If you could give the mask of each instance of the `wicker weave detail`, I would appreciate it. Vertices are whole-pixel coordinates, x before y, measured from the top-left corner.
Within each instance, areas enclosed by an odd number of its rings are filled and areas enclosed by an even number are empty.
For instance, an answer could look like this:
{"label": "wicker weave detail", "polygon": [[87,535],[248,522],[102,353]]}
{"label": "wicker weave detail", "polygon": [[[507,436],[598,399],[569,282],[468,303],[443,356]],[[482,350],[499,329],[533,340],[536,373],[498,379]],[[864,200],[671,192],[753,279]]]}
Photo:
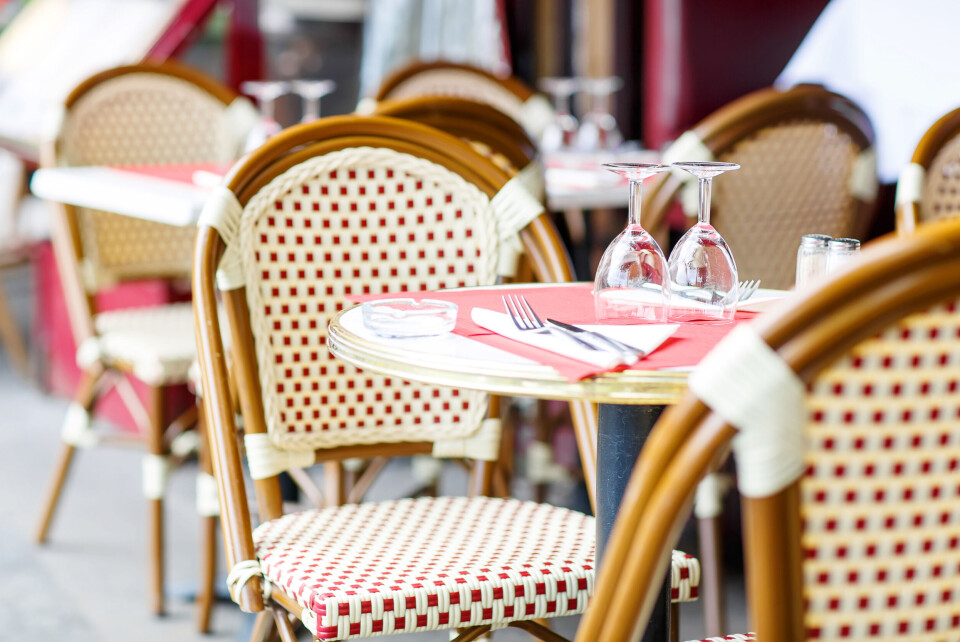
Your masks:
{"label": "wicker weave detail", "polygon": [[801,484],[807,638],[812,639],[955,639],[960,620],[960,514],[956,509],[960,494],[960,318],[953,303],[910,318],[861,345],[813,381],[808,405],[812,415],[807,430],[807,473]]}
{"label": "wicker weave detail", "polygon": [[927,171],[927,179],[924,186],[919,215],[921,223],[960,216],[960,135],[944,144],[932,161]]}
{"label": "wicker weave detail", "polygon": [[187,383],[191,365],[196,358],[192,304],[188,303],[172,304],[110,311],[97,314],[94,319],[96,335],[83,343],[78,350],[77,358],[82,367],[87,367],[97,360],[102,360],[109,365],[119,364],[132,369],[135,375],[143,381],[153,385]]}
{"label": "wicker weave detail", "polygon": [[721,637],[713,637],[689,642],[753,642],[757,639],[755,633],[748,633],[746,634],[737,634]]}
{"label": "wicker weave detail", "polygon": [[393,99],[411,98],[422,96],[449,96],[467,99],[489,104],[519,122],[523,122],[523,101],[510,91],[497,82],[478,74],[466,70],[450,69],[432,69],[421,71],[398,84],[392,89],[388,98]]}
{"label": "wicker weave detail", "polygon": [[312,449],[359,443],[435,440],[468,436],[477,430],[486,411],[486,394],[420,385],[366,373],[333,358],[325,347],[328,318],[345,307],[349,295],[490,284],[495,281],[498,256],[498,226],[489,198],[456,174],[430,162],[386,149],[353,148],[310,159],[277,177],[246,205],[240,227],[240,246],[255,336],[268,427],[272,439],[282,449]]}
{"label": "wicker weave detail", "polygon": [[740,277],[745,279],[762,278],[765,287],[787,288],[794,284],[797,248],[801,235],[809,233],[822,233],[837,237],[851,236],[857,229],[855,218],[858,202],[850,193],[850,176],[860,150],[836,125],[814,122],[792,122],[762,129],[718,156],[718,160],[740,163],[742,170],[725,175],[713,184],[712,222],[728,242],[735,256]]}
{"label": "wicker weave detail", "polygon": [[263,571],[274,587],[293,597],[316,617],[316,633],[319,639],[339,639],[459,627],[579,613],[585,608],[594,583],[594,518],[565,509],[519,500],[478,497],[409,499],[302,512],[267,522],[256,529],[254,538]]}
{"label": "wicker weave detail", "polygon": [[[117,166],[149,164],[223,162],[236,158],[238,150],[236,136],[223,104],[196,86],[180,79],[151,73],[132,73],[114,78],[90,90],[70,110],[61,128],[57,162],[70,166],[91,165]],[[81,208],[79,212],[84,255],[91,264],[88,271],[97,277],[88,284],[93,290],[112,281],[156,275],[189,275],[195,229],[170,226]]]}

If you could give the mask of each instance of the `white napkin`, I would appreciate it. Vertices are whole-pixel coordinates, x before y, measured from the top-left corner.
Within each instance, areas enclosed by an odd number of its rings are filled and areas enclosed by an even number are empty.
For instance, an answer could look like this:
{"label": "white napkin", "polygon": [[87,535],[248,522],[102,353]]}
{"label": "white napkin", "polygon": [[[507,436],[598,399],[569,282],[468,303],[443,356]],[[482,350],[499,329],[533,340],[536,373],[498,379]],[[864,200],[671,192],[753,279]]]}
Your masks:
{"label": "white napkin", "polygon": [[[507,314],[481,308],[472,308],[471,317],[474,323],[499,335],[564,356],[605,368],[612,368],[625,362],[621,357],[612,352],[590,350],[556,333],[541,333],[530,331],[519,331]],[[641,325],[582,325],[577,327],[598,332],[643,350],[648,354],[654,350],[676,331],[678,325],[654,324]]]}

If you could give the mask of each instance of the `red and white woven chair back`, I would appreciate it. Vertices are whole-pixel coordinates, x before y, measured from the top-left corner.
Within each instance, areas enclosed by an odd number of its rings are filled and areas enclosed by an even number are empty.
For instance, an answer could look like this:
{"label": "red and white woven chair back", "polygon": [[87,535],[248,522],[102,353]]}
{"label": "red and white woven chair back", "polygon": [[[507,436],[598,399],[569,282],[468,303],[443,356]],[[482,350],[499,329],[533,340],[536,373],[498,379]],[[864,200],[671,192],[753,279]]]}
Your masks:
{"label": "red and white woven chair back", "polygon": [[[156,72],[131,72],[112,77],[86,91],[67,111],[59,133],[56,161],[58,165],[74,166],[91,165],[118,166],[205,163],[225,163],[237,157],[239,151],[237,135],[224,103],[190,81]],[[177,227],[81,208],[78,212],[83,255],[83,275],[91,292],[114,282],[133,278],[190,275],[195,228]]]}
{"label": "red and white woven chair back", "polygon": [[954,302],[909,317],[875,338],[860,343],[845,357],[817,377],[809,386],[806,473],[801,482],[801,513],[807,639],[945,639],[946,632],[960,628],[960,513],[956,509],[960,496],[960,315]]}
{"label": "red and white woven chair back", "polygon": [[854,173],[862,150],[848,135],[828,121],[798,120],[759,129],[718,156],[717,161],[738,162],[743,169],[725,175],[713,183],[712,222],[727,240],[735,254],[739,273],[746,278],[761,278],[765,287],[784,288],[792,286],[795,279],[795,257],[800,236],[811,233],[821,233],[836,237],[858,236],[863,224],[857,217],[861,204],[851,184],[855,182]]}
{"label": "red and white woven chair back", "polygon": [[354,444],[451,439],[474,434],[486,414],[487,396],[481,393],[414,384],[361,371],[334,358],[325,347],[328,320],[345,306],[352,295],[494,284],[498,257],[497,223],[488,197],[456,173],[426,160],[384,148],[348,148],[310,159],[287,170],[258,191],[243,210],[238,241],[258,360],[268,431],[276,446],[288,450],[314,449]]}

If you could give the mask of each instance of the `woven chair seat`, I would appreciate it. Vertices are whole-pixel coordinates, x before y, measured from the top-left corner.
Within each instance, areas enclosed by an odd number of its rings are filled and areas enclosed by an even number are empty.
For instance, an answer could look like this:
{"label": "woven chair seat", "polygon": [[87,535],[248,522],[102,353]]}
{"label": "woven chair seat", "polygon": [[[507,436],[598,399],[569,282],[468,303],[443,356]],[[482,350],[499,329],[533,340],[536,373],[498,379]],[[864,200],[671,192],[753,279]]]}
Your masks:
{"label": "woven chair seat", "polygon": [[96,315],[94,319],[96,335],[82,343],[77,354],[77,359],[81,366],[89,365],[98,359],[112,365],[118,364],[131,370],[140,380],[152,385],[178,384],[187,382],[190,366],[196,358],[192,304],[187,302],[103,312]]}
{"label": "woven chair seat", "polygon": [[[445,497],[408,499],[304,511],[263,523],[253,533],[260,565],[274,592],[281,590],[305,608],[303,620],[319,639],[343,639],[404,632],[449,629],[483,624],[504,625],[512,621],[582,613],[594,586],[595,525],[592,517],[566,509],[521,500],[480,497]],[[699,575],[698,561],[682,553],[674,553],[674,594],[695,599]]]}
{"label": "woven chair seat", "polygon": [[756,636],[755,633],[749,633],[745,634],[736,634],[723,637],[712,637],[701,640],[689,641],[690,642],[723,642],[727,641],[732,642],[752,642],[756,640]]}

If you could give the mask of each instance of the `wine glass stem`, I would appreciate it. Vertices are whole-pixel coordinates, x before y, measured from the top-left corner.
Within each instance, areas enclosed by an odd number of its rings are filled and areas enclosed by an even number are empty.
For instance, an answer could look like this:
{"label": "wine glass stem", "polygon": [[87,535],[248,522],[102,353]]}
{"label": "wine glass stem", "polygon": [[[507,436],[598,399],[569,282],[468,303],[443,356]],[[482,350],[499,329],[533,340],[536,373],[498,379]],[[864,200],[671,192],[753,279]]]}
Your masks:
{"label": "wine glass stem", "polygon": [[307,122],[319,119],[320,115],[319,102],[319,98],[310,97],[304,100],[303,119],[306,123]]}
{"label": "wine glass stem", "polygon": [[643,180],[631,179],[629,183],[630,194],[628,208],[628,224],[631,226],[641,226],[641,209],[643,185]]}
{"label": "wine glass stem", "polygon": [[710,209],[711,197],[712,181],[711,177],[699,177],[699,198],[698,223],[710,225]]}

